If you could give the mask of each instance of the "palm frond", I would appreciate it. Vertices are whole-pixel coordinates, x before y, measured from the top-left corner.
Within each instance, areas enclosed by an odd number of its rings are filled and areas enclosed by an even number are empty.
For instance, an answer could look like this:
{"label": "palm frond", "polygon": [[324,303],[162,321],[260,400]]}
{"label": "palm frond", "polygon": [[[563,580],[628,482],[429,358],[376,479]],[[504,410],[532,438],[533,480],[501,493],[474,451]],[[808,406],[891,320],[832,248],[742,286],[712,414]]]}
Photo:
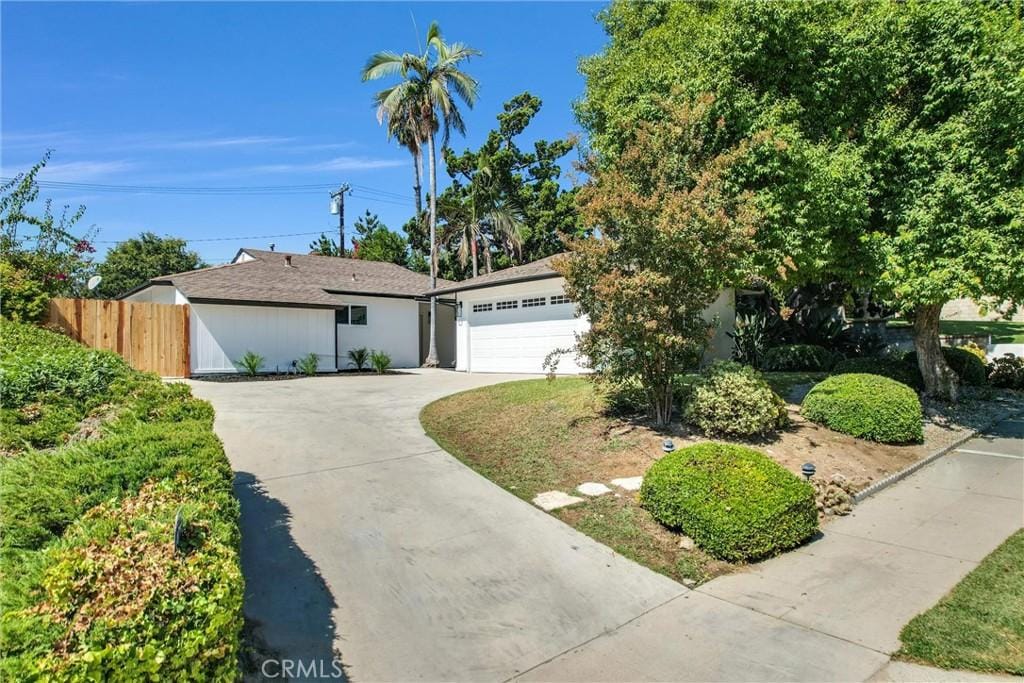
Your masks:
{"label": "palm frond", "polygon": [[404,77],[405,71],[404,60],[404,56],[390,51],[381,51],[371,56],[367,61],[363,69],[361,77],[363,82],[394,75],[399,75]]}

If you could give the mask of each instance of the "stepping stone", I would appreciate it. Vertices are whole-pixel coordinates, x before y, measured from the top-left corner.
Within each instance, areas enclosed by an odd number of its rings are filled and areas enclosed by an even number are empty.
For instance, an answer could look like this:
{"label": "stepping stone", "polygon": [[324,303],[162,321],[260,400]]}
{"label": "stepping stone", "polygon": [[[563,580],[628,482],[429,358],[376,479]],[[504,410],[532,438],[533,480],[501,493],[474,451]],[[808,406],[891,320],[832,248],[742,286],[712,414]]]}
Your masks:
{"label": "stepping stone", "polygon": [[628,491],[636,491],[640,489],[643,478],[642,476],[612,479],[610,483],[613,485]]}
{"label": "stepping stone", "polygon": [[595,497],[606,494],[611,492],[611,489],[607,486],[601,483],[593,482],[585,482],[577,487],[576,491],[586,496]]}
{"label": "stepping stone", "polygon": [[551,511],[578,503],[583,502],[583,498],[572,496],[560,491],[549,491],[538,494],[531,502],[545,511]]}

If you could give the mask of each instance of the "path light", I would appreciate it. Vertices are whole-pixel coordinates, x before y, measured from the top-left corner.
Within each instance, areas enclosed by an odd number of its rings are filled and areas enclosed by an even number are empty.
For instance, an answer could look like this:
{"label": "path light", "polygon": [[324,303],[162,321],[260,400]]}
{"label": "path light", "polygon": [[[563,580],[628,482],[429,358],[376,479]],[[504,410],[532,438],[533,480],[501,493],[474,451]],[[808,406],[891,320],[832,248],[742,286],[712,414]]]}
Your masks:
{"label": "path light", "polygon": [[808,481],[815,474],[816,470],[814,463],[806,462],[808,463],[803,464],[801,468],[802,473]]}
{"label": "path light", "polygon": [[675,450],[675,446],[671,438],[666,438],[663,442],[662,449],[664,453],[670,453]]}

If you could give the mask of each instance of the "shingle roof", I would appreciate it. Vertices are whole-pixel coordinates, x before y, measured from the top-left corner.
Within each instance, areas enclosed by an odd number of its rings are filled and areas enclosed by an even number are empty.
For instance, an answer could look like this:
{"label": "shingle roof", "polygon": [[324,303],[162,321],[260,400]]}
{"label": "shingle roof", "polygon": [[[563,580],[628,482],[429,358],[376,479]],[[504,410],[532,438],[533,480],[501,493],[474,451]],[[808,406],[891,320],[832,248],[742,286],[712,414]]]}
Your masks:
{"label": "shingle roof", "polygon": [[[390,263],[306,254],[291,254],[245,248],[241,250],[251,256],[250,260],[154,278],[149,284],[172,284],[192,301],[213,301],[276,304],[299,306],[332,307],[345,303],[345,294],[353,295],[419,298],[430,288],[430,277]],[[456,284],[440,279],[444,286]],[[286,256],[291,256],[291,265],[286,265]]]}
{"label": "shingle roof", "polygon": [[558,273],[551,267],[551,261],[562,254],[557,254],[526,264],[513,267],[468,279],[457,283],[446,283],[426,293],[434,295],[439,295],[480,288],[555,277],[559,277]]}

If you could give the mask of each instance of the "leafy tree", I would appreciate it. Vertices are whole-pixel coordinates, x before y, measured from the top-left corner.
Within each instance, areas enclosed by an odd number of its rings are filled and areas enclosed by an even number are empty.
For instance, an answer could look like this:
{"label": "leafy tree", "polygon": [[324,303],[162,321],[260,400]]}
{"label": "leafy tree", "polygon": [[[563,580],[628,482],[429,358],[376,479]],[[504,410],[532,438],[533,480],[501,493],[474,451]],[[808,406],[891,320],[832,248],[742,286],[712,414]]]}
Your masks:
{"label": "leafy tree", "polygon": [[541,100],[529,93],[521,93],[504,104],[502,113],[498,115],[498,128],[491,131],[483,145],[475,151],[467,150],[458,156],[450,149],[445,149],[445,165],[454,182],[439,198],[440,214],[448,225],[448,234],[463,266],[471,257],[474,276],[478,270],[478,253],[482,253],[487,271],[515,264],[517,256],[523,261],[535,260],[564,250],[564,238],[581,235],[574,197],[575,191],[562,188],[560,161],[575,147],[576,141],[573,137],[553,141],[536,140],[532,150],[525,150],[516,142],[542,107]]}
{"label": "leafy tree", "polygon": [[328,237],[324,232],[317,239],[309,244],[310,254],[328,256],[341,256],[340,250],[336,241]]}
{"label": "leafy tree", "polygon": [[403,236],[390,230],[380,221],[378,216],[367,210],[364,215],[356,219],[355,226],[356,236],[353,240],[355,257],[364,260],[389,262],[404,266],[408,263],[408,244]]}
{"label": "leafy tree", "polygon": [[95,292],[100,298],[113,298],[144,284],[150,279],[164,275],[188,271],[207,266],[196,252],[187,249],[186,240],[169,237],[161,237],[151,232],[143,232],[136,238],[125,240],[109,250],[104,261],[96,269],[102,279]]}
{"label": "leafy tree", "polygon": [[73,212],[66,205],[59,214],[54,213],[52,201],[48,199],[43,202],[40,213],[31,208],[40,196],[36,177],[51,157],[48,151],[43,159],[26,172],[19,174],[0,186],[0,292],[2,314],[9,319],[31,322],[41,319],[51,298],[57,296],[73,296],[84,292],[86,281],[92,272],[91,254],[96,251],[91,242],[94,230],[78,235],[71,233],[86,211],[83,205]]}
{"label": "leafy tree", "polygon": [[957,380],[939,353],[938,316],[944,301],[961,296],[1021,301],[1024,292],[1024,195],[1019,178],[1024,177],[1024,51],[1018,3],[868,2],[758,3],[728,1],[699,3],[614,3],[600,16],[611,39],[605,52],[582,62],[588,91],[576,110],[600,159],[611,159],[619,155],[637,122],[662,120],[659,97],[691,102],[706,92],[717,95],[712,113],[723,125],[709,129],[702,144],[721,151],[770,131],[731,172],[737,186],[752,190],[764,219],[755,256],[760,272],[785,285],[836,280],[871,289],[877,302],[902,312],[914,321],[919,363],[929,394],[956,398]]}
{"label": "leafy tree", "polygon": [[[388,122],[389,131],[397,124],[390,123],[405,116],[412,117],[408,129],[421,146],[425,142],[428,153],[430,189],[429,208],[431,286],[435,288],[438,269],[436,232],[437,228],[436,133],[442,132],[442,146],[446,145],[451,129],[464,134],[465,126],[456,101],[460,99],[471,108],[476,102],[478,82],[461,69],[461,64],[481,52],[461,43],[445,44],[438,23],[433,21],[427,31],[425,50],[421,54],[378,52],[369,59],[361,75],[364,81],[396,76],[401,79],[398,83],[381,91],[375,96],[378,120]],[[436,367],[438,363],[436,343],[436,297],[431,297],[429,345],[425,366]]]}
{"label": "leafy tree", "polygon": [[748,151],[745,143],[722,154],[703,145],[712,98],[701,99],[694,105],[665,104],[658,124],[642,122],[624,143],[620,154],[591,170],[592,180],[580,190],[579,199],[583,221],[600,236],[573,240],[570,254],[555,260],[555,267],[566,279],[566,291],[592,325],[579,339],[579,349],[602,378],[621,382],[639,376],[653,417],[660,426],[670,422],[673,405],[673,377],[696,366],[710,339],[715,323],[704,318],[706,309],[743,271],[760,218],[750,193],[736,193],[728,176]]}

